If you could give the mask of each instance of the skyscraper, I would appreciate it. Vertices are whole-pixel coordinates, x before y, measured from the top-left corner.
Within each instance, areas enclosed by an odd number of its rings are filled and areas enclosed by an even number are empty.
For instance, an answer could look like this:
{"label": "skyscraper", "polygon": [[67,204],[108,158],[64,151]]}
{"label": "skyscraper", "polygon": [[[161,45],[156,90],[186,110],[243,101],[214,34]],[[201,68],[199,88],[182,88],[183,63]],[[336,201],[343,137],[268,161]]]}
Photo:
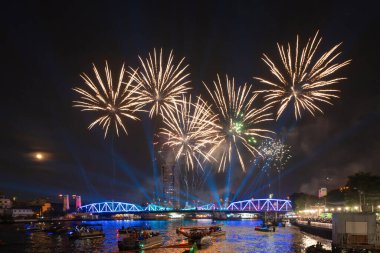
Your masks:
{"label": "skyscraper", "polygon": [[70,200],[69,195],[63,195],[63,210],[64,212],[69,210],[70,209],[70,205],[69,200],[69,198]]}
{"label": "skyscraper", "polygon": [[76,209],[80,208],[81,206],[81,196],[77,195],[75,198],[76,205]]}
{"label": "skyscraper", "polygon": [[180,188],[179,171],[179,167],[177,163],[170,157],[173,156],[170,151],[161,151],[159,158],[159,163],[161,170],[162,194],[163,205],[172,208],[180,208]]}
{"label": "skyscraper", "polygon": [[179,198],[179,188],[178,171],[178,167],[175,163],[170,165],[163,165],[162,168],[162,176],[163,194],[163,198],[166,202],[168,206],[169,207],[174,208],[178,208],[180,207]]}

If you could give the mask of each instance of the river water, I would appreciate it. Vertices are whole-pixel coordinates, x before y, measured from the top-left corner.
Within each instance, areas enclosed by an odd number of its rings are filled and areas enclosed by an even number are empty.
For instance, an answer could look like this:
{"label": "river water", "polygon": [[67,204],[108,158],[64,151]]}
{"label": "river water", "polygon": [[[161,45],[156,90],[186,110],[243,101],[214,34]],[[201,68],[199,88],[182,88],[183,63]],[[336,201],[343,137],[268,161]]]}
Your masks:
{"label": "river water", "polygon": [[[178,244],[185,241],[175,233],[175,228],[181,225],[189,226],[194,225],[211,225],[211,220],[186,221],[182,220],[158,221],[99,221],[85,222],[89,224],[102,224],[103,230],[105,234],[104,238],[77,240],[69,240],[66,236],[58,235],[49,235],[43,232],[29,233],[22,231],[23,224],[0,225],[0,239],[3,243],[0,247],[0,252],[97,252],[118,252],[117,241],[120,239],[117,233],[118,228],[145,224],[151,226],[153,230],[159,230],[164,236],[164,245]],[[287,253],[298,252],[304,252],[305,248],[315,244],[319,241],[327,248],[331,248],[330,241],[303,233],[296,227],[277,228],[276,233],[266,233],[254,231],[253,228],[261,223],[261,221],[253,220],[242,220],[240,221],[219,221],[224,224],[223,228],[226,232],[226,237],[217,239],[209,248],[200,250],[198,252],[224,252],[228,253],[239,252]],[[183,252],[185,249],[161,249],[147,252],[171,252],[169,253]]]}

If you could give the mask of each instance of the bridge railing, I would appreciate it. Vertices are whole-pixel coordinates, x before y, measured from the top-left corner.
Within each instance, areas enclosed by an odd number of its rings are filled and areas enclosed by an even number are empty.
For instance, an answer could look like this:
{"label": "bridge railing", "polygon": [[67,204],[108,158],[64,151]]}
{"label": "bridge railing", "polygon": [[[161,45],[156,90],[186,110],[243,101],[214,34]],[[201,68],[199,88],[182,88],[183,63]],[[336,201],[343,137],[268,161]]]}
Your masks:
{"label": "bridge railing", "polygon": [[[220,210],[223,211],[260,212],[286,212],[292,210],[292,206],[290,200],[284,199],[250,199],[248,200],[238,201],[230,203],[228,206],[223,207],[213,203],[197,207],[191,210],[212,211]],[[115,213],[148,212],[170,211],[174,209],[152,204],[147,205],[149,206],[143,207],[135,204],[120,202],[103,202],[99,203],[94,203],[82,206],[78,210],[79,212],[94,213]],[[189,211],[189,209],[180,209],[179,211]]]}

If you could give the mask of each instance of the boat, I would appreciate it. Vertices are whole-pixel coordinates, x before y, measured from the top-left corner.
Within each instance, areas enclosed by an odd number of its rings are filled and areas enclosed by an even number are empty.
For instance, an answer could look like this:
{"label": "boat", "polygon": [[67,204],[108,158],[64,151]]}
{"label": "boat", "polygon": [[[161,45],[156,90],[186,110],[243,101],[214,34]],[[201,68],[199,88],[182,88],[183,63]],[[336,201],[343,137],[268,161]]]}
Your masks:
{"label": "boat", "polygon": [[38,232],[43,231],[44,225],[45,224],[39,223],[32,223],[30,224],[25,226],[25,231],[30,232]]}
{"label": "boat", "polygon": [[273,229],[269,228],[271,227],[263,226],[257,226],[253,229],[255,229],[255,231],[266,232],[274,232]]}
{"label": "boat", "polygon": [[190,244],[194,244],[195,243],[199,248],[206,247],[212,243],[212,238],[216,237],[223,236],[227,233],[221,229],[222,225],[222,224],[219,225],[204,226],[184,227],[180,227],[176,229],[176,231],[177,235],[181,235],[185,236]]}
{"label": "boat", "polygon": [[222,230],[222,228],[220,228],[224,225],[222,224],[218,224],[220,225],[213,225],[209,227],[210,232],[211,230],[210,236],[215,237],[223,236],[226,235],[226,231]]}
{"label": "boat", "polygon": [[226,213],[222,212],[214,212],[213,215],[213,220],[227,220],[227,216]]}
{"label": "boat", "polygon": [[49,234],[56,234],[54,235],[64,234],[71,230],[71,227],[67,226],[60,222],[53,222],[48,225],[44,227],[43,231],[48,233]]}
{"label": "boat", "polygon": [[192,242],[200,239],[206,236],[216,237],[221,236],[223,236],[227,233],[220,228],[224,225],[222,224],[218,224],[220,225],[202,226],[184,227],[180,227],[176,229],[176,233],[179,235],[180,234],[184,236],[190,240]]}
{"label": "boat", "polygon": [[211,236],[206,236],[202,238],[201,237],[200,244],[201,248],[204,248],[209,246],[212,245],[213,241],[212,243],[212,239],[213,237]]}
{"label": "boat", "polygon": [[169,218],[168,214],[156,213],[143,213],[140,215],[142,220],[168,220]]}
{"label": "boat", "polygon": [[151,229],[147,230],[148,229],[139,229],[135,227],[136,228],[127,229],[126,232],[126,237],[124,238],[120,241],[118,241],[118,247],[120,251],[131,250],[144,250],[151,249],[157,247],[162,246],[163,242],[162,243],[163,239],[159,232],[152,231]]}
{"label": "boat", "polygon": [[332,251],[326,249],[325,250],[320,242],[319,242],[318,241],[316,245],[314,245],[307,247],[305,252],[308,253],[328,253]]}
{"label": "boat", "polygon": [[242,220],[242,216],[239,214],[227,214],[227,219],[230,220]]}
{"label": "boat", "polygon": [[76,226],[74,230],[68,232],[70,240],[71,239],[78,239],[97,238],[103,237],[105,236],[102,229],[97,229],[92,227],[86,226]]}

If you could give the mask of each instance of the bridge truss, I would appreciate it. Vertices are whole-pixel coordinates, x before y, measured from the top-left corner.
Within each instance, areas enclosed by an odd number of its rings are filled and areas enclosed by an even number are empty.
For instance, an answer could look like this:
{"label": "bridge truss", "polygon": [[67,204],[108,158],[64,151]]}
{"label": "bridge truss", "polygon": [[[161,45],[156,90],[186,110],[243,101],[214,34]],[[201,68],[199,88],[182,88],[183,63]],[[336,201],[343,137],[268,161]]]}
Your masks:
{"label": "bridge truss", "polygon": [[192,209],[186,209],[174,210],[171,208],[163,207],[158,205],[150,204],[146,207],[142,207],[134,204],[121,202],[105,202],[88,204],[78,208],[78,212],[93,213],[127,213],[150,212],[175,211],[220,211],[243,212],[284,212],[291,211],[292,209],[291,201],[286,199],[250,199],[248,200],[238,201],[230,203],[227,207],[223,207],[216,204],[212,203],[205,205]]}

